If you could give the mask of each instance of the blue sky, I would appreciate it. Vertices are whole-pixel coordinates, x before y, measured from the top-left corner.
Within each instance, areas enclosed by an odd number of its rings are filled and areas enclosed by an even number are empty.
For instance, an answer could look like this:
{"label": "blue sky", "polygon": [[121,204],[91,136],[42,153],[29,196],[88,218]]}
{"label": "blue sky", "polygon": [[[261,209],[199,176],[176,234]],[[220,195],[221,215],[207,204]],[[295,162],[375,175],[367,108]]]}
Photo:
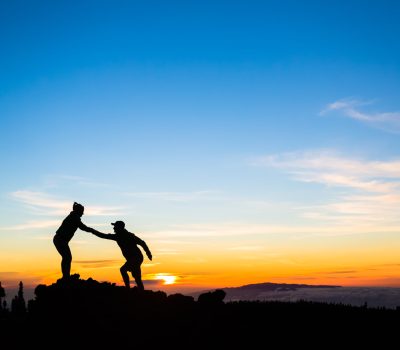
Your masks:
{"label": "blue sky", "polygon": [[[26,236],[55,231],[54,222],[61,219],[63,204],[76,200],[99,210],[86,219],[100,225],[121,216],[149,234],[175,225],[215,225],[223,231],[229,222],[260,226],[260,232],[270,226],[328,227],[332,225],[346,225],[351,220],[361,224],[380,208],[384,214],[373,231],[383,226],[396,233],[399,198],[400,63],[400,4],[396,1],[38,1],[5,1],[0,4],[0,115],[2,135],[0,139],[1,180],[0,187],[0,219],[3,232],[26,225]],[[381,198],[383,207],[371,207],[371,202],[378,203]],[[11,238],[4,232],[3,243],[7,245]]]}

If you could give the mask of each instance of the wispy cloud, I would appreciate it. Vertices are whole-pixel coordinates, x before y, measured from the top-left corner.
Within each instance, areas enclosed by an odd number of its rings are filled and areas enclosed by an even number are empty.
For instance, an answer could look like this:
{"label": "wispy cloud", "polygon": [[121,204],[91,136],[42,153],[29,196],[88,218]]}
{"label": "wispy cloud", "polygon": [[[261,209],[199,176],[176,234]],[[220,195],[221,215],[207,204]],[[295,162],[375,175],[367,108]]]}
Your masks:
{"label": "wispy cloud", "polygon": [[85,268],[105,268],[118,266],[120,265],[122,260],[78,260],[74,262]]}
{"label": "wispy cloud", "polygon": [[317,150],[313,151],[285,153],[277,155],[270,155],[253,160],[254,165],[277,168],[286,172],[293,178],[298,181],[323,184],[330,187],[336,187],[342,189],[347,189],[347,193],[340,192],[335,200],[329,203],[299,208],[303,212],[303,216],[312,220],[322,220],[339,225],[353,225],[361,222],[368,225],[383,225],[388,227],[394,224],[396,228],[400,222],[400,160],[396,159],[384,161],[379,160],[363,160],[341,155],[331,150]]}
{"label": "wispy cloud", "polygon": [[254,159],[252,163],[255,165],[278,168],[286,171],[300,181],[321,183],[330,186],[348,187],[369,192],[387,193],[391,193],[400,186],[400,159],[385,161],[369,161],[350,158],[342,156],[331,150],[315,150],[317,151],[296,152],[265,156]]}
{"label": "wispy cloud", "polygon": [[61,186],[70,185],[83,187],[94,188],[100,187],[103,188],[107,187],[111,187],[111,185],[104,183],[99,182],[86,178],[80,176],[70,175],[61,175],[53,174],[51,175],[47,175],[44,180],[44,186],[47,188],[56,188]]}
{"label": "wispy cloud", "polygon": [[[11,197],[27,206],[34,214],[54,216],[64,215],[72,209],[73,200],[60,199],[44,192],[25,190],[19,190],[11,193]],[[92,216],[100,216],[117,215],[121,214],[123,207],[113,207],[105,206],[87,205],[85,208],[85,213]]]}
{"label": "wispy cloud", "polygon": [[65,214],[68,209],[71,209],[72,205],[71,201],[57,199],[45,193],[36,191],[23,190],[19,190],[11,193],[11,197],[16,200],[24,204],[36,213],[42,213],[44,212],[48,214],[59,215]]}
{"label": "wispy cloud", "polygon": [[182,253],[180,250],[164,248],[165,249],[160,249],[156,250],[156,254],[159,255],[178,255]]}
{"label": "wispy cloud", "polygon": [[[54,227],[60,225],[60,221],[52,220],[44,220],[42,221],[28,221],[27,223],[19,224],[12,226],[0,227],[0,230],[5,231],[15,231],[33,229],[47,228]],[[41,238],[36,238],[39,239],[46,239],[43,237]]]}
{"label": "wispy cloud", "polygon": [[185,192],[135,192],[125,193],[125,195],[132,197],[143,199],[148,199],[168,201],[185,202],[200,200],[204,200],[217,199],[219,198],[218,191],[206,190],[201,191]]}
{"label": "wispy cloud", "polygon": [[[320,225],[316,224],[310,225],[295,225],[291,226],[285,225],[273,225],[246,223],[227,223],[175,225],[164,230],[151,232],[147,232],[148,239],[171,238],[184,238],[201,239],[211,237],[215,240],[220,238],[241,236],[245,238],[252,236],[287,235],[288,238],[299,239],[306,238],[312,236],[338,236],[355,235],[367,233],[400,232],[400,223],[396,225],[380,225],[378,226],[373,223],[356,221],[352,222],[341,222],[338,220],[335,224],[329,225],[324,224]],[[243,247],[250,247],[247,244]]]}
{"label": "wispy cloud", "polygon": [[344,116],[366,123],[371,126],[390,132],[395,133],[400,133],[400,112],[381,112],[375,113],[361,112],[360,107],[371,104],[371,102],[365,102],[356,100],[346,99],[342,99],[334,102],[328,105],[321,113],[323,115],[335,111],[340,111]]}
{"label": "wispy cloud", "polygon": [[334,275],[339,274],[339,275],[342,274],[353,274],[359,272],[358,270],[340,270],[336,271],[320,272],[320,274]]}

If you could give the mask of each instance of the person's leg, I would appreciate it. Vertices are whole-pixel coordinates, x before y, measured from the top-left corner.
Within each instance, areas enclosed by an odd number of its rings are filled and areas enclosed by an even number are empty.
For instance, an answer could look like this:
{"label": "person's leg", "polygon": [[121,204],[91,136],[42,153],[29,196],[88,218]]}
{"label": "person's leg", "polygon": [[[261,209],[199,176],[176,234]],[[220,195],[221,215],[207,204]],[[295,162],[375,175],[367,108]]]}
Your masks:
{"label": "person's leg", "polygon": [[135,280],[137,286],[140,291],[144,291],[144,287],[141,276],[141,270],[140,265],[135,265],[131,272],[133,277]]}
{"label": "person's leg", "polygon": [[61,266],[64,279],[65,278],[69,278],[71,269],[72,255],[70,249],[68,245],[66,245],[64,250],[64,254],[62,259]]}
{"label": "person's leg", "polygon": [[63,278],[68,279],[70,276],[71,265],[72,259],[72,255],[69,247],[67,242],[59,241],[61,240],[53,239],[54,243],[57,250],[62,257],[61,265],[62,275],[63,273]]}
{"label": "person's leg", "polygon": [[120,269],[121,274],[125,285],[127,288],[130,288],[129,276],[127,271],[128,271],[127,263],[125,263]]}

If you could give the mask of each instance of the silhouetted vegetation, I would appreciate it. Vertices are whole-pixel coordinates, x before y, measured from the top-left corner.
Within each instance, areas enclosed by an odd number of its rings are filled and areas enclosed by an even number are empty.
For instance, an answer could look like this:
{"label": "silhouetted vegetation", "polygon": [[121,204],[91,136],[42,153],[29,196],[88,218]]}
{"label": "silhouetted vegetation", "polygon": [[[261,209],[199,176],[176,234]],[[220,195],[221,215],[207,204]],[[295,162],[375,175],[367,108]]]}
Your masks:
{"label": "silhouetted vegetation", "polygon": [[2,298],[4,298],[6,296],[4,288],[3,289],[2,285],[0,281],[0,307],[1,309],[2,302]]}
{"label": "silhouetted vegetation", "polygon": [[0,283],[0,318],[2,318],[5,314],[7,311],[7,304],[5,300],[2,299],[6,297],[5,289],[2,286],[1,281]]}
{"label": "silhouetted vegetation", "polygon": [[23,285],[22,280],[19,284],[19,288],[18,293],[13,299],[11,305],[11,311],[12,313],[17,315],[21,315],[25,314],[26,310],[26,303],[24,297],[23,289]]}
{"label": "silhouetted vegetation", "polygon": [[212,306],[222,305],[224,299],[226,295],[225,291],[221,290],[222,289],[218,289],[216,290],[211,292],[207,292],[200,294],[198,298],[198,302],[203,305]]}
{"label": "silhouetted vegetation", "polygon": [[[301,301],[293,303],[277,302],[224,302],[225,291],[218,290],[200,295],[197,301],[192,297],[179,294],[168,295],[162,291],[140,291],[136,288],[129,289],[106,282],[99,282],[92,279],[83,280],[74,274],[69,281],[61,280],[51,285],[38,285],[35,290],[35,299],[28,301],[28,310],[24,313],[15,306],[0,322],[2,333],[2,344],[10,344],[10,348],[41,346],[53,338],[55,344],[73,348],[115,348],[119,346],[126,348],[136,348],[144,345],[146,349],[163,348],[207,349],[217,347],[222,349],[258,347],[264,349],[277,342],[284,348],[288,345],[305,345],[323,348],[329,345],[355,344],[370,343],[378,340],[382,349],[385,342],[396,337],[400,319],[400,311],[385,308],[375,309],[338,304],[317,303]],[[16,300],[23,301],[23,288],[22,283]]]}

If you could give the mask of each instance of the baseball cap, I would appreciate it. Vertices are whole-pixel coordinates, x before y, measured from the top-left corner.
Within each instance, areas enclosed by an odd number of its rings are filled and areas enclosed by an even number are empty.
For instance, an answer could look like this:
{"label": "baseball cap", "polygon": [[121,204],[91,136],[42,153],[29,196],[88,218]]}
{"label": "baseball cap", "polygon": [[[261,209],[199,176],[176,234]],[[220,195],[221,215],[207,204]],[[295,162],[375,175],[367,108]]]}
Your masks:
{"label": "baseball cap", "polygon": [[110,224],[116,227],[124,228],[125,227],[125,223],[122,221],[117,221],[113,223]]}

